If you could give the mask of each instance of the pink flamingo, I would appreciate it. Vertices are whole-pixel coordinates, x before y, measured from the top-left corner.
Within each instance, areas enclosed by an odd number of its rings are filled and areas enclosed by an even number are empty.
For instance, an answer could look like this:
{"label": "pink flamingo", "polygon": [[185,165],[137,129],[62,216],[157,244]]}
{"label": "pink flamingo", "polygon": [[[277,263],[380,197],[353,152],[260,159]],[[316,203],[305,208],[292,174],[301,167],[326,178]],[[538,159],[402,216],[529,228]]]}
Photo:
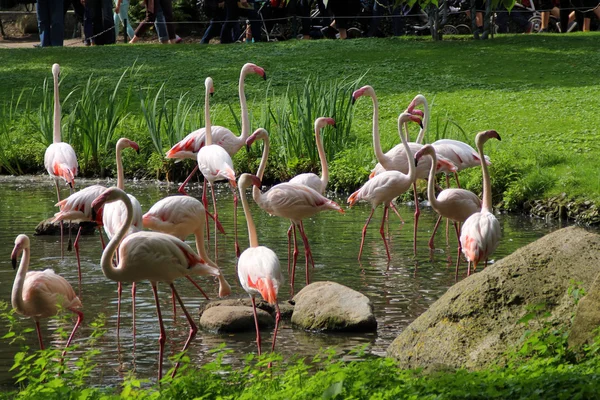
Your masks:
{"label": "pink flamingo", "polygon": [[66,280],[51,269],[47,269],[43,271],[28,271],[30,259],[30,241],[27,235],[22,234],[17,236],[11,256],[13,269],[17,268],[17,258],[22,253],[21,259],[12,290],[11,300],[13,308],[20,314],[31,317],[35,323],[40,349],[44,350],[43,341],[39,321],[41,319],[56,315],[60,309],[67,309],[78,315],[77,321],[68,339],[62,355],[63,357],[84,317],[83,313],[78,309],[83,306],[70,284]]}
{"label": "pink flamingo", "polygon": [[259,246],[256,230],[245,193],[246,189],[252,185],[260,189],[261,183],[258,177],[244,173],[239,179],[239,190],[248,228],[249,246],[240,256],[237,269],[240,282],[245,291],[250,295],[253,309],[256,331],[256,339],[259,357],[261,353],[261,340],[255,301],[255,295],[261,295],[264,300],[276,306],[276,320],[272,344],[272,351],[274,351],[277,333],[281,315],[277,300],[278,290],[283,278],[278,257],[272,250],[264,246]]}
{"label": "pink flamingo", "polygon": [[[103,205],[106,210],[106,205],[120,200],[126,208],[126,220],[109,242],[101,257],[101,267],[104,274],[108,279],[119,282],[138,282],[144,280],[150,281],[154,295],[160,327],[159,346],[159,360],[158,379],[162,379],[163,350],[166,337],[159,302],[157,290],[157,282],[164,282],[169,284],[177,299],[190,325],[189,335],[183,347],[182,352],[186,350],[197,332],[197,327],[176,290],[173,283],[175,279],[189,275],[212,275],[218,277],[221,273],[219,269],[209,265],[189,247],[186,243],[171,235],[157,232],[147,232],[143,231],[132,233],[129,230],[133,220],[133,207],[129,196],[119,188],[113,187],[108,189],[94,201],[92,205],[96,210]],[[118,265],[114,266],[112,262],[118,247]],[[177,363],[171,376],[174,376],[178,367]]]}
{"label": "pink flamingo", "polygon": [[367,229],[375,210],[380,204],[384,204],[384,210],[380,232],[382,238],[384,243],[388,259],[389,261],[391,258],[387,242],[384,231],[385,222],[388,214],[389,206],[393,199],[406,192],[412,185],[415,179],[416,173],[416,169],[411,150],[407,142],[405,135],[402,134],[402,124],[411,121],[421,123],[420,118],[407,113],[402,113],[398,119],[398,125],[402,144],[405,148],[408,159],[408,174],[393,170],[382,172],[366,182],[362,187],[351,195],[348,199],[348,203],[352,206],[358,201],[363,200],[370,202],[372,206],[371,212],[362,230],[362,235],[358,258],[360,261],[362,253]]}
{"label": "pink flamingo", "polygon": [[[304,185],[289,183],[281,183],[274,186],[263,194],[257,186],[253,187],[253,198],[258,205],[269,214],[289,219],[299,230],[304,244],[306,265],[306,284],[310,283],[309,272],[309,258],[312,259],[309,242],[304,230],[302,220],[313,216],[322,211],[333,210],[344,213],[343,209],[336,203],[328,199],[313,189]],[[263,177],[269,155],[269,143],[268,132],[262,128],[258,128],[247,140],[248,146],[258,139],[262,139],[264,143],[262,158],[256,175],[260,181]],[[291,276],[291,293],[293,296],[295,274],[296,258],[294,258]],[[294,255],[298,254],[297,242],[294,242]]]}
{"label": "pink flamingo", "polygon": [[[78,167],[77,157],[73,148],[68,144],[61,141],[61,112],[59,92],[59,85],[60,65],[55,63],[52,68],[54,91],[53,139],[53,143],[46,149],[44,157],[44,164],[47,171],[50,176],[54,180],[57,196],[57,202],[61,201],[58,181],[62,178],[69,186],[72,194],[75,186],[75,176],[77,175]],[[60,222],[61,232],[61,257],[64,257],[63,242],[63,221]],[[71,231],[69,228],[69,251],[71,243],[70,238]]]}
{"label": "pink flamingo", "polygon": [[481,212],[474,213],[465,221],[461,231],[460,240],[463,253],[468,261],[468,275],[470,275],[471,265],[472,263],[474,272],[479,262],[484,259],[486,264],[489,257],[495,250],[499,243],[501,235],[500,223],[492,212],[492,199],[490,178],[487,165],[484,159],[483,147],[485,142],[491,138],[501,139],[498,133],[494,130],[488,130],[477,134],[475,142],[480,156],[483,180],[483,199]]}
{"label": "pink flamingo", "polygon": [[427,191],[428,199],[432,207],[439,215],[429,242],[429,247],[433,250],[435,233],[442,218],[446,218],[453,221],[457,237],[458,245],[458,257],[456,267],[457,274],[460,261],[461,248],[460,239],[460,224],[467,220],[467,218],[481,210],[481,201],[477,195],[467,190],[459,188],[448,188],[440,192],[436,199],[434,186],[435,178],[435,171],[433,167],[437,162],[436,149],[432,145],[428,144],[415,154],[415,160],[418,161],[424,156],[429,156],[432,160],[430,174],[428,181]]}
{"label": "pink flamingo", "polygon": [[[313,173],[303,173],[296,176],[289,181],[291,183],[298,184],[302,184],[311,188],[324,195],[327,187],[329,177],[327,160],[320,132],[325,126],[330,125],[335,127],[335,122],[334,118],[320,117],[316,119],[314,124],[316,143],[321,165],[321,177],[320,177]],[[287,232],[288,238],[288,274],[290,271],[290,242],[292,230],[294,234],[294,242],[296,239],[296,232],[294,224],[291,224]],[[297,253],[293,256],[297,259]],[[314,260],[313,262],[313,269],[314,267]]]}
{"label": "pink flamingo", "polygon": [[[218,220],[217,206],[214,191],[214,187],[215,181],[226,180],[230,182],[234,197],[234,218],[235,248],[236,256],[239,256],[239,247],[237,237],[237,195],[235,191],[236,183],[235,172],[233,168],[233,163],[230,155],[224,148],[212,142],[212,129],[208,104],[209,95],[214,92],[213,79],[209,77],[205,81],[206,93],[205,122],[206,144],[197,152],[197,158],[198,166],[205,179],[210,185],[214,211],[213,215],[216,225]],[[215,256],[217,251],[217,239],[215,234]],[[206,197],[203,193],[203,203]]]}
{"label": "pink flamingo", "polygon": [[[245,63],[241,70],[239,81],[239,95],[241,110],[241,133],[239,137],[234,135],[230,130],[221,126],[212,126],[212,137],[213,143],[223,147],[229,154],[232,157],[243,147],[250,133],[250,126],[247,106],[244,88],[245,84],[245,79],[248,74],[256,74],[266,80],[266,75],[264,69],[251,63]],[[206,128],[201,128],[191,133],[171,148],[166,155],[167,158],[181,159],[196,159],[198,151],[205,145]],[[186,194],[185,187],[199,167],[197,165],[179,188],[178,191],[183,194]],[[208,102],[205,101],[205,114],[207,114]],[[206,208],[206,201],[203,202]]]}
{"label": "pink flamingo", "polygon": [[[380,142],[378,118],[379,117],[378,106],[378,101],[374,90],[371,86],[367,85],[353,92],[353,103],[361,96],[368,96],[372,98],[373,104],[373,145],[376,157],[379,162],[372,171],[371,178],[387,170],[395,170],[407,174],[409,163],[403,144],[397,145],[384,154]],[[420,214],[419,203],[416,187],[416,179],[427,179],[431,161],[427,160],[426,162],[420,163],[416,166],[416,178],[413,184],[413,188],[415,203],[413,249],[416,255],[416,243],[418,224],[418,219]],[[450,161],[439,156],[437,168],[438,173],[453,170],[454,168]],[[413,155],[423,146],[421,144],[410,142],[408,144]]]}

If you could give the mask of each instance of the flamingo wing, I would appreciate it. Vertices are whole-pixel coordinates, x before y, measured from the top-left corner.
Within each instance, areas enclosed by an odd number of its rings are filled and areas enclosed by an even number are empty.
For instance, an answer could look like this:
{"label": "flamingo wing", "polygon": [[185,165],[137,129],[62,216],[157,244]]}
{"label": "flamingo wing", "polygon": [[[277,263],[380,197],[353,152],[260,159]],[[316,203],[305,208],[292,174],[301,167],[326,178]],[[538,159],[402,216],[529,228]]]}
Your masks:
{"label": "flamingo wing", "polygon": [[[105,231],[110,240],[115,235],[126,220],[127,210],[123,202],[112,202],[104,205],[103,216],[103,223]],[[132,203],[133,215],[133,220],[128,232],[128,234],[134,233],[140,231],[143,227],[143,214],[140,203],[134,196],[127,194]]]}
{"label": "flamingo wing", "polygon": [[199,224],[204,223],[205,209],[200,201],[190,196],[170,196],[160,200],[152,206],[148,212],[144,214],[142,219],[144,227],[152,230],[169,234],[182,239],[195,232],[198,228]]}
{"label": "flamingo wing", "polygon": [[31,271],[27,273],[23,287],[22,297],[25,308],[24,314],[36,318],[44,318],[56,315],[59,304],[63,309],[74,308],[81,308],[82,304],[69,283],[64,278],[57,274],[51,269],[47,269],[43,271]]}
{"label": "flamingo wing", "polygon": [[189,134],[184,138],[173,146],[166,154],[166,158],[183,159],[190,158],[195,159],[198,152],[205,144],[205,128],[201,128],[194,131]]}
{"label": "flamingo wing", "polygon": [[316,191],[303,185],[288,183],[282,183],[273,187],[262,196],[262,200],[258,204],[270,214],[298,221],[313,216],[321,211],[328,210],[343,211],[336,203],[326,198]]}
{"label": "flamingo wing", "polygon": [[496,217],[488,211],[483,211],[472,215],[465,221],[461,231],[460,241],[462,246],[465,257],[476,265],[482,260],[486,259],[494,252],[498,245],[501,235],[500,225]]}
{"label": "flamingo wing", "polygon": [[233,163],[230,155],[221,147],[217,145],[204,146],[198,153],[197,159],[199,168],[205,178],[211,182],[222,180],[226,180],[235,181],[235,173],[233,169]]}
{"label": "flamingo wing", "polygon": [[277,294],[280,286],[283,281],[283,276],[278,258],[272,250],[264,246],[247,248],[241,255],[238,262],[238,277],[244,290],[251,295],[256,295],[260,294],[266,301],[273,304],[277,302]]}
{"label": "flamingo wing", "polygon": [[303,173],[296,176],[289,181],[289,183],[298,184],[303,185],[309,187],[318,192],[322,194],[321,190],[322,186],[322,182],[320,177],[313,173]]}
{"label": "flamingo wing", "polygon": [[108,188],[100,185],[92,185],[72,194],[56,204],[60,209],[60,211],[54,215],[54,219],[53,222],[64,220],[83,219],[91,219],[92,213],[91,203]]}
{"label": "flamingo wing", "polygon": [[61,178],[65,180],[65,182],[74,185],[74,178],[77,174],[78,168],[77,158],[74,150],[69,144],[62,142],[50,144],[46,150],[44,158],[44,165],[50,176],[57,178]]}

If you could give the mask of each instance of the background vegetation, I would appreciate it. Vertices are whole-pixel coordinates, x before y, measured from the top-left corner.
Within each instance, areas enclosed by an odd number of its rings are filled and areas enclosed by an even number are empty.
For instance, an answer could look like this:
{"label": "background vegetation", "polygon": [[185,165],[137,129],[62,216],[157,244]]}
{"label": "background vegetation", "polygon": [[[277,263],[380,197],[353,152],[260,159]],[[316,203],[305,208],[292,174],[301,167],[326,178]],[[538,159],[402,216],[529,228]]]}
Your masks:
{"label": "background vegetation", "polygon": [[[384,150],[398,143],[396,117],[418,92],[430,100],[432,114],[426,143],[447,136],[471,143],[478,130],[497,129],[503,142],[491,144],[485,149],[493,161],[492,174],[495,203],[508,209],[517,209],[532,201],[566,193],[566,200],[600,201],[600,178],[598,171],[600,84],[597,77],[600,54],[597,50],[598,33],[567,35],[505,35],[488,42],[455,40],[436,42],[414,38],[362,39],[347,41],[296,41],[225,46],[180,45],[176,47],[155,45],[88,48],[24,49],[3,50],[0,54],[0,86],[4,95],[0,100],[0,163],[3,173],[42,173],[42,159],[51,129],[51,94],[44,80],[51,80],[50,65],[58,61],[62,66],[63,138],[74,144],[80,158],[82,175],[114,174],[113,147],[118,137],[125,136],[139,143],[145,156],[124,161],[129,176],[179,180],[191,170],[192,161],[176,165],[162,157],[171,144],[193,129],[201,126],[205,76],[213,76],[216,92],[212,100],[212,122],[239,132],[239,103],[236,87],[241,66],[249,60],[265,68],[269,79],[266,83],[251,75],[245,83],[253,128],[265,125],[275,142],[267,175],[269,181],[285,180],[301,171],[318,171],[312,128],[314,117],[327,114],[337,119],[340,127],[324,132],[331,168],[331,189],[349,191],[362,184],[375,164],[371,141],[371,101],[362,99],[350,108],[349,97],[354,87],[369,83],[376,89],[380,102],[380,123]],[[260,150],[257,146],[249,154],[242,150],[235,159],[239,171],[254,170]],[[480,192],[480,171],[473,169],[462,173],[465,187]]]}

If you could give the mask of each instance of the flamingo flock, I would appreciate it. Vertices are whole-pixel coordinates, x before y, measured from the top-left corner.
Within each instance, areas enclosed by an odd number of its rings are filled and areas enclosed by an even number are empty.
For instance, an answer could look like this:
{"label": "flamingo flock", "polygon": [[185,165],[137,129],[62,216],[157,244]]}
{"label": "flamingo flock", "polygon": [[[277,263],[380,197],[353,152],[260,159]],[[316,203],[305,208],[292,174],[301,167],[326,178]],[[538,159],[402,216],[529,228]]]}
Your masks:
{"label": "flamingo flock", "polygon": [[[239,83],[239,94],[242,111],[241,136],[236,136],[228,129],[211,124],[209,98],[214,91],[214,82],[209,76],[205,81],[205,127],[191,133],[167,152],[166,158],[194,158],[198,164],[178,189],[180,195],[166,197],[156,203],[144,215],[140,203],[125,191],[121,151],[126,148],[139,149],[137,143],[123,137],[116,144],[117,170],[117,186],[108,188],[97,184],[74,192],[77,161],[73,148],[60,140],[60,104],[58,92],[59,65],[53,64],[54,90],[54,142],[46,150],[45,165],[55,184],[59,210],[55,215],[54,221],[89,220],[97,223],[103,250],[99,263],[105,277],[118,283],[117,335],[120,323],[120,300],[123,283],[132,283],[133,329],[135,339],[135,309],[136,283],[150,281],[156,307],[159,329],[158,380],[162,379],[166,335],[157,287],[160,281],[171,288],[174,316],[177,302],[189,323],[189,333],[181,351],[187,350],[199,330],[176,288],[175,281],[183,277],[193,283],[204,297],[209,298],[192,276],[211,276],[219,282],[218,297],[230,296],[231,288],[217,262],[216,231],[225,232],[218,216],[214,186],[218,180],[227,180],[234,194],[235,209],[239,193],[247,225],[249,246],[241,253],[237,238],[237,222],[234,216],[236,270],[240,285],[251,298],[255,320],[257,350],[261,355],[261,340],[256,311],[256,296],[274,305],[276,311],[275,328],[271,349],[274,350],[281,315],[278,304],[278,289],[286,283],[277,254],[267,247],[259,245],[257,230],[246,193],[252,186],[252,198],[259,208],[272,215],[291,220],[288,232],[288,269],[290,293],[294,293],[296,264],[299,253],[296,238],[297,228],[304,244],[306,285],[310,284],[310,266],[314,267],[314,260],[303,221],[323,211],[346,212],[337,203],[327,198],[328,168],[321,133],[327,127],[335,128],[334,118],[320,117],[315,120],[314,133],[322,168],[321,176],[305,173],[263,191],[261,182],[268,164],[270,134],[262,127],[250,134],[250,125],[244,89],[247,74],[255,74],[267,79],[264,69],[249,62],[242,67]],[[358,258],[362,258],[367,229],[378,205],[384,207],[380,231],[388,260],[392,258],[384,228],[391,208],[395,211],[394,200],[412,188],[415,199],[413,250],[416,255],[419,206],[416,181],[420,179],[426,180],[428,202],[439,215],[428,246],[433,249],[435,231],[443,217],[453,221],[458,241],[456,269],[457,275],[462,253],[468,262],[467,274],[489,259],[499,244],[501,233],[500,225],[493,212],[488,158],[483,151],[484,142],[501,137],[495,130],[478,133],[475,140],[477,150],[460,141],[445,139],[422,145],[429,118],[429,109],[425,96],[417,95],[397,120],[400,143],[384,154],[381,146],[379,128],[379,108],[375,90],[367,85],[355,91],[352,96],[353,103],[362,96],[371,97],[373,105],[372,135],[375,157],[378,162],[366,183],[347,198],[350,207],[362,200],[371,203],[371,212],[362,230]],[[64,349],[69,347],[83,319],[81,295],[81,265],[79,257],[79,230],[75,242],[79,282],[79,297],[67,281],[49,269],[42,271],[28,271],[30,259],[30,239],[24,234],[17,236],[11,258],[16,270],[18,256],[22,255],[12,290],[12,304],[17,312],[34,319],[40,347],[44,348],[39,321],[67,309],[79,317]],[[244,172],[237,180],[232,158],[244,145],[248,147],[262,140],[263,152],[256,176]],[[482,167],[483,198],[460,187],[457,171],[476,166]],[[201,201],[189,195],[184,188],[198,168],[205,180]],[[206,246],[209,217],[215,222],[215,259],[209,258]],[[417,123],[421,127],[416,142],[410,142],[408,128],[409,123]],[[59,184],[60,179],[70,186],[71,195],[61,201]],[[436,194],[438,173],[445,173],[447,188]],[[213,213],[208,212],[207,182],[211,189]],[[196,250],[184,242],[193,233]],[[449,174],[455,175],[457,188],[450,188]],[[100,227],[104,228],[109,240],[105,245]],[[179,366],[178,362],[172,371],[173,377]],[[292,231],[294,246],[290,253]]]}

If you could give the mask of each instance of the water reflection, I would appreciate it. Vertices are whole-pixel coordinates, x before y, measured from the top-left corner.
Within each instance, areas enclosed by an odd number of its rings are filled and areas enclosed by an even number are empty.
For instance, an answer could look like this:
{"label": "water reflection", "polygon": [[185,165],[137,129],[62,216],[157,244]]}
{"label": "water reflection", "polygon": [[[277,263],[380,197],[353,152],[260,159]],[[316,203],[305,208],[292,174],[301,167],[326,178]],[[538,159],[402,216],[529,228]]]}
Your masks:
{"label": "water reflection", "polygon": [[[438,231],[435,250],[431,253],[427,243],[437,217],[429,207],[423,207],[420,219],[416,257],[412,249],[412,216],[415,207],[398,206],[400,212],[407,222],[403,225],[393,213],[389,225],[391,259],[389,263],[379,229],[382,210],[377,210],[368,229],[361,263],[357,259],[362,227],[370,211],[370,204],[359,204],[344,214],[325,212],[304,223],[315,260],[315,269],[310,271],[312,281],[332,280],[364,293],[373,303],[378,325],[377,334],[342,334],[330,335],[300,331],[292,328],[287,320],[282,323],[277,348],[287,357],[296,354],[311,357],[323,348],[334,346],[342,354],[359,345],[366,346],[367,354],[384,355],[387,347],[400,332],[455,283],[456,237],[452,226],[446,241],[444,224]],[[136,300],[136,333],[135,350],[131,326],[131,285],[126,285],[123,291],[122,322],[119,343],[116,336],[116,283],[105,279],[100,268],[100,247],[97,235],[81,237],[82,297],[86,319],[75,342],[91,333],[90,323],[100,312],[106,315],[106,333],[97,344],[101,351],[96,362],[103,367],[96,384],[116,384],[131,370],[141,377],[154,378],[156,374],[159,331],[151,288],[147,282],[138,284]],[[61,261],[58,236],[32,236],[38,222],[54,214],[55,194],[52,183],[44,176],[39,177],[1,178],[0,209],[0,264],[0,298],[8,302],[14,276],[9,256],[18,233],[28,233],[32,242],[31,269],[51,268],[77,287],[77,267],[74,253],[68,253]],[[209,351],[223,344],[233,352],[225,357],[225,363],[239,363],[247,353],[256,351],[254,332],[222,335],[200,332],[189,348],[190,359],[196,364],[214,360],[215,355]],[[499,215],[504,237],[493,258],[499,259],[561,225],[521,216]],[[217,195],[222,205],[219,217],[228,234],[219,236],[218,247],[219,263],[232,287],[232,299],[247,296],[239,285],[235,271],[231,193],[227,185],[217,187]],[[287,232],[289,221],[267,215],[251,202],[252,210],[261,243],[271,248],[278,254],[287,278]],[[158,284],[167,337],[165,357],[172,356],[180,350],[188,334],[188,325],[182,312],[173,320],[168,285]],[[131,182],[126,185],[145,210],[162,197],[176,193],[177,186],[160,183]],[[188,281],[180,280],[176,285],[187,308],[197,321],[199,307],[206,301]],[[0,382],[5,385],[11,382],[9,369],[19,348],[2,341]],[[45,337],[55,346],[64,345],[54,334],[57,327],[55,323],[44,321],[42,325]],[[217,297],[218,283],[209,277],[198,280],[211,299]],[[296,292],[304,286],[304,254],[301,248],[297,268]],[[239,240],[242,251],[248,244],[244,218],[239,214]],[[37,349],[37,340],[34,332],[27,334],[28,345]],[[289,299],[291,289],[287,285],[280,289],[280,299]],[[195,184],[188,192],[200,198],[201,188]],[[108,183],[95,181],[79,182],[81,187]],[[458,280],[466,276],[466,263],[462,262]],[[271,341],[272,331],[262,331],[263,341]],[[23,319],[22,328],[32,327],[31,320]],[[215,251],[212,239],[209,255]],[[193,236],[188,243],[194,248]],[[170,362],[165,362],[165,368],[170,368]],[[346,200],[337,198],[341,205]]]}

